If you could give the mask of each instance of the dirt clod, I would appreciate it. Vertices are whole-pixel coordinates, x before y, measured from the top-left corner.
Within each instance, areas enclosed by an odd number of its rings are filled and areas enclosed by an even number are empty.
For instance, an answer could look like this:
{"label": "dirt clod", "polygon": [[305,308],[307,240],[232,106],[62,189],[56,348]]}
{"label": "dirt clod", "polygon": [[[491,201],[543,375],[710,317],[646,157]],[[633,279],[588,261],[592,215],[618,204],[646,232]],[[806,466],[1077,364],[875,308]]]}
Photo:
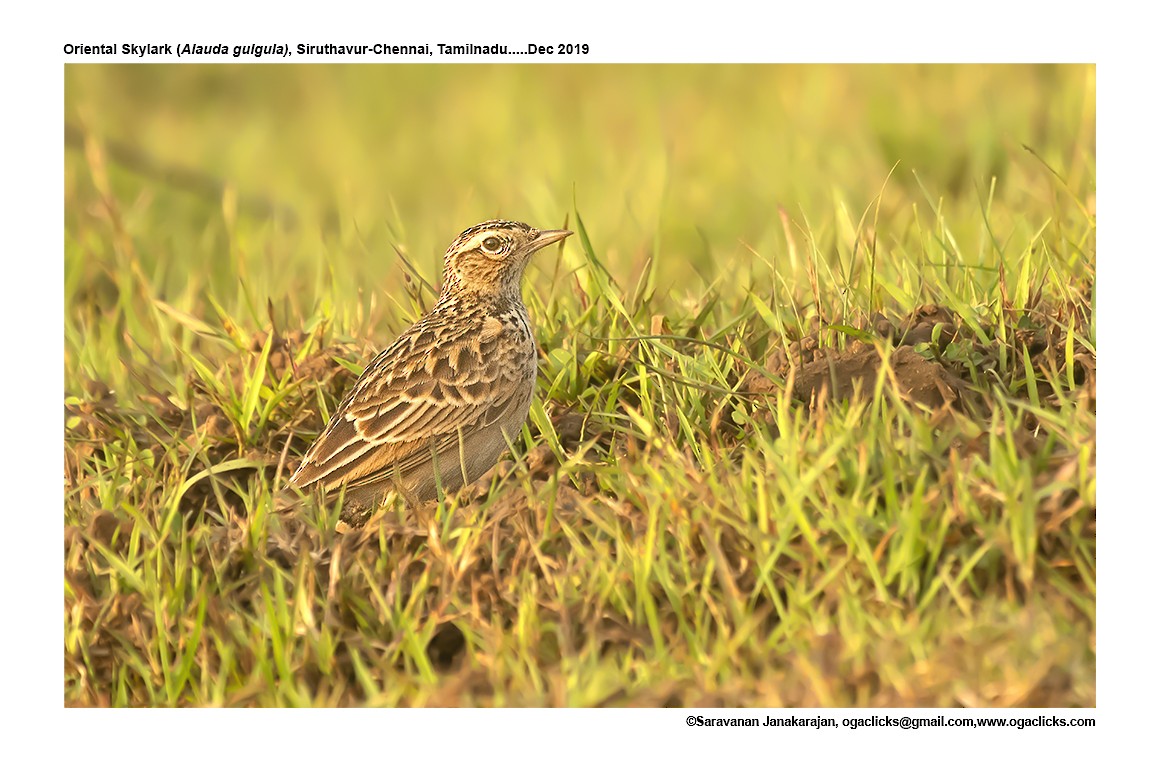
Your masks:
{"label": "dirt clod", "polygon": [[[872,390],[882,364],[881,356],[876,349],[860,347],[842,352],[825,351],[821,358],[803,366],[796,374],[794,382],[794,396],[808,403],[813,403],[825,388],[830,398],[838,400],[849,399],[859,392],[865,397]],[[909,401],[933,408],[958,401],[958,388],[964,384],[937,362],[927,360],[917,353],[913,346],[907,345],[895,350],[890,357],[890,366],[900,394]]]}
{"label": "dirt clod", "polygon": [[450,668],[466,647],[466,639],[463,633],[453,622],[443,622],[438,627],[427,646],[427,654],[436,668],[444,671]]}

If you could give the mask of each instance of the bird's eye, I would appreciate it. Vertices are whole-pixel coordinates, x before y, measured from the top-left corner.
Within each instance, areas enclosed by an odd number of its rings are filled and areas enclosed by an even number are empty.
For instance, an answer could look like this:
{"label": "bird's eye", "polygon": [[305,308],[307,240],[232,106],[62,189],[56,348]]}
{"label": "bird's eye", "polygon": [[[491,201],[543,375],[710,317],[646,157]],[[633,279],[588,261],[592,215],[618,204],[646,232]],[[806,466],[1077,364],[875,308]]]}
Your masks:
{"label": "bird's eye", "polygon": [[503,243],[498,237],[492,236],[483,240],[482,247],[485,251],[492,253],[497,253],[502,250]]}

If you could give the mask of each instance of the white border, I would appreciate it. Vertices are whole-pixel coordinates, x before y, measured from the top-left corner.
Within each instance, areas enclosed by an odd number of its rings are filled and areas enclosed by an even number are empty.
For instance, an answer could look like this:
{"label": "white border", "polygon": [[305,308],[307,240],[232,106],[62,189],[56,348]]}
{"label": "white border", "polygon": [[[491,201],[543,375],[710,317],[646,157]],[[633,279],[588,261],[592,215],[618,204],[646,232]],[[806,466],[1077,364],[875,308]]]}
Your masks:
{"label": "white border", "polygon": [[[477,765],[652,764],[676,757],[686,766],[714,765],[743,753],[771,767],[799,760],[829,767],[844,757],[864,765],[1008,766],[1065,762],[1068,767],[1115,755],[1141,756],[1156,686],[1154,601],[1149,566],[1155,562],[1157,507],[1150,489],[1157,424],[1149,398],[1157,383],[1150,352],[1157,258],[1152,229],[1156,177],[1150,25],[1114,4],[980,2],[942,7],[928,3],[790,4],[754,12],[746,4],[717,2],[677,16],[671,8],[604,3],[572,4],[552,14],[544,5],[491,3],[448,8],[425,2],[405,8],[329,3],[293,19],[285,6],[208,2],[194,6],[133,3],[118,16],[107,3],[48,10],[51,17],[23,23],[10,17],[4,131],[10,171],[3,186],[10,345],[3,388],[11,424],[5,457],[13,480],[4,568],[8,598],[4,659],[14,679],[6,694],[15,753],[100,766],[138,762],[183,766],[291,758],[313,764],[366,761],[385,767],[411,760],[429,763],[465,754]],[[397,30],[431,30],[453,42],[500,34],[533,38],[553,28],[600,46],[587,61],[1097,61],[1102,262],[1097,290],[1102,413],[1099,423],[1099,501],[1105,515],[1100,563],[1098,728],[1094,729],[970,734],[945,729],[829,731],[822,737],[779,730],[689,729],[680,724],[686,714],[705,710],[251,712],[247,713],[70,711],[61,716],[60,473],[60,393],[40,380],[59,382],[63,331],[61,236],[63,88],[62,43],[79,39],[146,40],[175,34],[229,42],[350,37],[352,29],[379,29],[385,42],[408,37]]]}

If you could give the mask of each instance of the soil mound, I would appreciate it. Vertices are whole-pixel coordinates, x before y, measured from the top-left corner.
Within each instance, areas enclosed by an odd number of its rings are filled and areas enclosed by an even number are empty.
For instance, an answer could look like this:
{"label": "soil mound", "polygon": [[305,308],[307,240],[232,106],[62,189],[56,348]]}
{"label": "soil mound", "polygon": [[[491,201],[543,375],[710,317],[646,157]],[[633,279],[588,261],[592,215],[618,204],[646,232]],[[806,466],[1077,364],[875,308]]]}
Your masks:
{"label": "soil mound", "polygon": [[[793,392],[795,397],[812,404],[825,392],[833,399],[842,400],[854,397],[856,393],[867,395],[872,391],[882,365],[882,359],[877,349],[859,344],[858,349],[840,352],[822,351],[821,357],[800,368],[794,377]],[[890,356],[890,377],[897,382],[898,393],[909,401],[934,408],[959,402],[959,389],[966,384],[939,363],[923,358],[910,344],[896,349]]]}

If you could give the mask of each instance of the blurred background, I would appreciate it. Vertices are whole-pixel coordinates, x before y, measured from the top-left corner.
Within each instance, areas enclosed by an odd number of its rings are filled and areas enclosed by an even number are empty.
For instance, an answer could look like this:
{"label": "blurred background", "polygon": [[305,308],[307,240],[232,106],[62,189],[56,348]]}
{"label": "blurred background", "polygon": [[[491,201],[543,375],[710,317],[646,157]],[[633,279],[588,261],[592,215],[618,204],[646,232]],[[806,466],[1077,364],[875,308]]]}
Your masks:
{"label": "blurred background", "polygon": [[[786,250],[779,206],[799,230],[809,228],[823,252],[849,252],[860,217],[882,190],[877,232],[892,233],[909,228],[916,205],[948,217],[990,206],[991,225],[1001,239],[1031,235],[1043,222],[1024,221],[1020,212],[1054,207],[1046,171],[1023,144],[1059,173],[1071,193],[1094,209],[1094,66],[842,66],[666,65],[662,66],[68,65],[66,69],[66,289],[100,280],[105,250],[72,248],[104,227],[90,205],[102,174],[122,207],[126,232],[150,243],[135,256],[161,296],[185,292],[191,280],[207,283],[215,295],[234,296],[239,275],[257,296],[294,297],[310,308],[323,282],[339,296],[392,287],[400,279],[394,247],[399,246],[433,280],[445,245],[465,227],[496,215],[545,227],[560,227],[576,205],[599,254],[621,285],[633,285],[644,254],[662,255],[657,287],[679,301],[721,281],[745,283],[764,257]],[[959,247],[976,254],[990,239],[974,224]],[[82,147],[85,135],[100,141],[97,176]],[[551,271],[533,266],[528,280],[541,288],[552,280]]]}

